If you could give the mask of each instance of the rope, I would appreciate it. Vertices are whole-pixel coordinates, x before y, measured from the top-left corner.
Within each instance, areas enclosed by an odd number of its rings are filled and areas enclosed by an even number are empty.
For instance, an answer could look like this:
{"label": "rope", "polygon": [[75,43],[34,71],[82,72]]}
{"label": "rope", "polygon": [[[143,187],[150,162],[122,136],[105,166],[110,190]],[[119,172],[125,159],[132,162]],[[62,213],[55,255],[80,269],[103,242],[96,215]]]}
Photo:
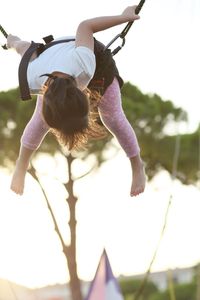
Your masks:
{"label": "rope", "polygon": [[[123,38],[125,37],[130,29],[134,22],[135,21],[130,21],[132,22],[128,22],[128,23],[122,32],[121,31],[120,37]],[[145,0],[141,0],[137,7],[136,8],[135,12],[137,16],[139,14],[145,2]]]}
{"label": "rope", "polygon": [[[0,25],[0,30],[2,34],[3,34],[6,39],[7,39],[8,35],[4,28]],[[7,48],[6,44],[1,47],[5,50],[7,50]]]}
{"label": "rope", "polygon": [[[143,292],[145,288],[146,284],[148,280],[149,275],[151,271],[152,266],[156,258],[162,239],[164,235],[168,220],[169,213],[172,202],[173,196],[171,191],[168,202],[164,218],[164,220],[159,239],[154,252],[148,268],[142,281],[139,287],[134,296],[134,300],[138,300]],[[172,179],[172,183],[174,183],[175,177],[176,179],[178,164],[178,160],[180,152],[180,134],[178,133],[176,137],[175,144],[174,154],[173,158],[172,171],[171,177]],[[180,118],[181,120],[181,116],[180,114]]]}
{"label": "rope", "polygon": [[1,32],[4,36],[6,39],[8,36],[8,35],[4,28],[0,25],[0,30]]}
{"label": "rope", "polygon": [[[125,27],[121,33],[117,35],[106,45],[105,50],[109,48],[118,38],[120,38],[122,39],[122,43],[121,46],[119,46],[112,51],[112,54],[113,56],[119,52],[125,44],[125,37],[127,34],[129,30],[134,22],[135,21],[130,21]],[[135,13],[138,14],[141,10],[145,2],[145,0],[141,0],[136,8]]]}

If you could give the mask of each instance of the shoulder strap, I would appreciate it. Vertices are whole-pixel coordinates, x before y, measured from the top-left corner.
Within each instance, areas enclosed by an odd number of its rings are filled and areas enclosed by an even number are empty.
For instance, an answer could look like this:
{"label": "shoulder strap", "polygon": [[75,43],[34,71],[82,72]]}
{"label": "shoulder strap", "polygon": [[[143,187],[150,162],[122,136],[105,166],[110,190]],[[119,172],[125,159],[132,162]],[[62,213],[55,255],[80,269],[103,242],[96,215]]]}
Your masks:
{"label": "shoulder strap", "polygon": [[44,45],[39,43],[35,43],[32,41],[30,46],[24,54],[19,65],[18,73],[19,87],[22,101],[23,100],[30,100],[31,98],[31,97],[28,84],[27,76],[27,72],[28,64],[33,53],[43,47]]}
{"label": "shoulder strap", "polygon": [[30,93],[27,77],[27,70],[30,59],[32,55],[36,50],[38,55],[38,56],[43,52],[50,47],[60,43],[64,43],[76,40],[73,38],[71,39],[65,39],[54,41],[47,42],[46,44],[38,43],[36,43],[32,41],[30,46],[25,53],[22,58],[19,66],[18,73],[19,86],[21,98],[23,100],[28,100],[32,99]]}

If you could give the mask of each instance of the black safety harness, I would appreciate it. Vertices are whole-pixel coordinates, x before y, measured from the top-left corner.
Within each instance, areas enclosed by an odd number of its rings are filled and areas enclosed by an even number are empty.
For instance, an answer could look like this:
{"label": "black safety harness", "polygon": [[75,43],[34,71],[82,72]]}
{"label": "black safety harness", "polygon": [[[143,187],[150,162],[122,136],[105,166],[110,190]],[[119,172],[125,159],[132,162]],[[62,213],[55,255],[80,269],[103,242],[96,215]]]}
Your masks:
{"label": "black safety harness", "polygon": [[[96,59],[96,66],[95,73],[93,77],[88,86],[89,89],[98,91],[102,96],[106,89],[111,83],[116,76],[118,80],[121,87],[123,83],[123,81],[120,76],[111,52],[110,49],[105,49],[104,45],[95,39],[94,40],[94,52]],[[27,100],[31,99],[31,96],[27,78],[27,71],[28,65],[32,56],[35,51],[38,56],[46,50],[51,47],[58,44],[70,42],[76,39],[66,39],[58,40],[54,41],[53,36],[51,35],[44,38],[45,44],[41,43],[36,43],[32,41],[30,46],[25,53],[22,58],[19,67],[18,71],[19,85],[21,97],[22,100]]]}

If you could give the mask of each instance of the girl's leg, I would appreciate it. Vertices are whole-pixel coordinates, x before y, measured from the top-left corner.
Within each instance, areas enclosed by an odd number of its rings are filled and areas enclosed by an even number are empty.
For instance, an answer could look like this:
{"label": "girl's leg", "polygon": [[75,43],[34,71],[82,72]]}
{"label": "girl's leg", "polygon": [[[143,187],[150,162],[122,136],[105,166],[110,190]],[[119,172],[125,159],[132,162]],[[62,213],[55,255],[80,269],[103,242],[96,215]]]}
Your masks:
{"label": "girl's leg", "polygon": [[129,158],[131,163],[132,171],[133,174],[131,190],[131,196],[137,195],[144,191],[146,179],[143,163],[140,157],[140,149],[138,143],[137,138],[133,129],[126,117],[123,110],[121,100],[121,95],[119,85],[116,77],[113,82],[107,89],[99,105],[99,113],[103,123],[108,129],[117,139],[119,143]]}
{"label": "girl's leg", "polygon": [[15,193],[19,194],[23,194],[25,177],[29,164],[31,157],[34,152],[40,145],[45,136],[49,130],[49,128],[42,118],[41,112],[42,108],[42,96],[38,96],[37,101],[36,107],[33,115],[31,119],[27,125],[22,136],[21,140],[21,144],[19,156],[16,165],[11,184],[11,188]]}

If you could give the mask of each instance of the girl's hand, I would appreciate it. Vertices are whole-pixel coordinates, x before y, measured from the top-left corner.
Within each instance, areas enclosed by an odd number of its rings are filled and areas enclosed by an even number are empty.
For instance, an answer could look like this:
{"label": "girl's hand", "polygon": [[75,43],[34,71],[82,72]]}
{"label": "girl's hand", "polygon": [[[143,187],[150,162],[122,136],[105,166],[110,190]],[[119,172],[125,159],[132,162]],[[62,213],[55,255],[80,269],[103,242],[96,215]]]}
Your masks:
{"label": "girl's hand", "polygon": [[14,48],[15,47],[15,43],[21,40],[20,39],[20,38],[11,34],[9,34],[7,38],[7,48]]}
{"label": "girl's hand", "polygon": [[138,19],[141,17],[138,15],[136,15],[135,10],[137,6],[135,5],[133,6],[129,6],[123,11],[122,15],[126,17],[127,19],[127,21],[133,21]]}

